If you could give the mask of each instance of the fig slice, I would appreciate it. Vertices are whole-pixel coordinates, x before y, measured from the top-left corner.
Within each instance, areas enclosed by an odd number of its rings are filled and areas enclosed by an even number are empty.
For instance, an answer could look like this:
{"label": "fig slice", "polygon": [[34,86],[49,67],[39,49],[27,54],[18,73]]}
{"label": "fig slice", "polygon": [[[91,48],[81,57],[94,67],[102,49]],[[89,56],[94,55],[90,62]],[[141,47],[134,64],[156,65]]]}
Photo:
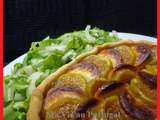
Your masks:
{"label": "fig slice", "polygon": [[156,99],[157,101],[156,89],[152,89],[142,81],[138,79],[134,79],[132,80],[131,80],[128,91],[129,91],[132,96],[133,97],[137,100],[150,107],[151,108],[156,108],[157,103]]}
{"label": "fig slice", "polygon": [[45,117],[46,118],[41,120],[75,120],[74,117],[73,118],[75,112],[77,108],[77,104],[80,104],[78,103],[73,103],[75,104],[71,103],[66,103],[62,105],[60,107],[54,111],[46,111]]}
{"label": "fig slice", "polygon": [[44,102],[43,109],[43,110],[45,113],[45,120],[74,120],[74,118],[72,117],[76,111],[77,107],[80,103],[86,99],[86,96],[82,93],[81,89],[73,87],[62,87],[60,88],[51,88],[48,92]]}
{"label": "fig slice", "polygon": [[123,63],[130,64],[134,64],[135,60],[135,56],[133,51],[129,46],[125,45],[122,45],[115,48],[116,49],[120,52],[120,53],[122,57]]}
{"label": "fig slice", "polygon": [[118,88],[122,87],[122,86],[125,84],[121,82],[111,81],[112,82],[108,82],[108,83],[103,85],[96,91],[95,96],[97,98],[101,97],[108,94],[108,93],[112,92]]}
{"label": "fig slice", "polygon": [[120,104],[126,113],[130,116],[137,120],[155,120],[155,117],[153,112],[148,108],[136,105],[133,104],[134,101],[132,99],[130,95],[125,92],[123,94],[122,92],[119,96],[119,98]]}
{"label": "fig slice", "polygon": [[85,92],[86,91],[86,87],[87,85],[86,81],[82,75],[74,73],[68,73],[63,75],[59,78],[58,79],[55,83],[54,86],[56,88],[60,88],[66,86],[71,86],[72,87],[73,86],[79,88],[83,91]]}
{"label": "fig slice", "polygon": [[[96,106],[97,106],[98,102],[95,98],[90,98],[90,99],[86,101],[81,103],[77,108],[75,115],[75,120],[87,120],[91,119],[92,116],[91,115],[89,112],[91,112],[91,109]],[[83,113],[84,117],[83,115],[84,118],[80,118],[83,116],[81,116]]]}
{"label": "fig slice", "polygon": [[80,74],[85,77],[86,80],[88,81],[97,77],[100,76],[101,72],[100,70],[95,64],[84,61],[81,62],[71,67],[69,71],[71,73],[76,73]]}
{"label": "fig slice", "polygon": [[101,72],[100,76],[103,77],[105,77],[110,70],[112,66],[111,63],[112,62],[108,59],[104,59],[104,58],[97,55],[91,55],[87,57],[83,60],[85,61],[93,64],[97,66],[97,67],[100,71]]}
{"label": "fig slice", "polygon": [[114,96],[110,96],[102,100],[98,106],[92,110],[94,113],[98,113],[100,114],[96,114],[96,120],[134,120],[132,119],[131,118],[131,117],[127,115],[120,105],[118,96],[116,95],[112,95]]}
{"label": "fig slice", "polygon": [[157,75],[153,75],[143,71],[142,71],[138,72],[138,73],[140,77],[144,82],[145,83],[151,87],[152,89],[156,89],[157,85]]}
{"label": "fig slice", "polygon": [[85,98],[85,96],[81,89],[74,87],[62,87],[60,88],[52,88],[49,90],[45,99],[44,106],[44,110],[48,111],[57,109],[58,107],[62,105],[66,102],[70,102],[74,103],[75,102],[80,101]]}
{"label": "fig slice", "polygon": [[52,88],[48,91],[47,96],[49,96],[57,92],[75,92],[79,94],[83,94],[82,90],[81,89],[74,86],[62,86],[64,87]]}
{"label": "fig slice", "polygon": [[97,79],[90,81],[87,88],[88,92],[91,96],[94,96],[96,92],[102,85],[106,83],[107,80],[104,78],[97,78]]}
{"label": "fig slice", "polygon": [[136,67],[132,66],[134,65],[125,64],[121,64],[116,67],[109,73],[108,78],[109,80],[120,81],[125,83],[130,81],[132,79],[136,77],[137,77],[137,75],[136,71],[137,71]]}
{"label": "fig slice", "polygon": [[112,63],[112,66],[115,67],[120,64],[122,64],[122,57],[119,51],[113,48],[109,48],[111,49],[107,49],[100,52],[99,55],[107,59],[110,59]]}
{"label": "fig slice", "polygon": [[142,64],[147,61],[150,57],[151,56],[151,52],[150,48],[146,45],[142,44],[143,45],[137,45],[135,49],[137,54],[136,63],[135,61],[135,66],[138,66]]}
{"label": "fig slice", "polygon": [[85,113],[90,109],[93,107],[95,107],[98,103],[98,101],[94,98],[92,98],[84,102],[79,105],[76,111],[78,113]]}
{"label": "fig slice", "polygon": [[121,69],[129,69],[133,71],[136,71],[138,69],[134,66],[129,64],[120,64],[114,68],[113,71],[114,72],[115,72]]}

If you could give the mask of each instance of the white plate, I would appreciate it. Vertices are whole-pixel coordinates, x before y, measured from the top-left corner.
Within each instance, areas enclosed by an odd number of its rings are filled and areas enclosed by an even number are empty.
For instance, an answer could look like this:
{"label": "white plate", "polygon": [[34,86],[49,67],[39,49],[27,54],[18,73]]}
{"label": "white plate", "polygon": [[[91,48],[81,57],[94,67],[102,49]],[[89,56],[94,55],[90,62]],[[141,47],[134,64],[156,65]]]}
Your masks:
{"label": "white plate", "polygon": [[[138,40],[145,40],[155,42],[158,40],[155,38],[142,35],[127,33],[120,33],[119,31],[118,36],[118,37],[125,40],[129,39]],[[15,63],[19,63],[22,62],[26,54],[25,54],[21,56],[16,59],[10,63],[3,69],[4,73],[2,74],[6,75],[10,74]]]}

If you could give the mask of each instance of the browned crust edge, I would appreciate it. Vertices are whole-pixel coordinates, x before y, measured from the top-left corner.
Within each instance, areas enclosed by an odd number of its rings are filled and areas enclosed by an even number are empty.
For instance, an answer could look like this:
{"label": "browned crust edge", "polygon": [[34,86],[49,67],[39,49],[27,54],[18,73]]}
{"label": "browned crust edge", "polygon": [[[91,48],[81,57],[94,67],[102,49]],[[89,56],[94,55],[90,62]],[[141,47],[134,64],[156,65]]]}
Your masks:
{"label": "browned crust edge", "polygon": [[92,55],[97,53],[103,49],[114,47],[118,45],[123,45],[123,44],[127,45],[132,44],[130,45],[137,44],[143,44],[152,45],[156,45],[156,43],[143,40],[134,41],[132,40],[121,40],[117,42],[105,43],[106,44],[96,46],[94,49],[89,52],[83,53],[78,56],[73,60],[69,63],[64,65],[55,72],[51,74],[36,88],[33,92],[31,96],[29,107],[29,109],[27,113],[27,120],[40,120],[40,116],[39,115],[42,107],[44,96],[46,93],[46,92],[53,81],[57,79],[60,75],[64,74],[68,69],[69,67],[77,63],[87,56]]}

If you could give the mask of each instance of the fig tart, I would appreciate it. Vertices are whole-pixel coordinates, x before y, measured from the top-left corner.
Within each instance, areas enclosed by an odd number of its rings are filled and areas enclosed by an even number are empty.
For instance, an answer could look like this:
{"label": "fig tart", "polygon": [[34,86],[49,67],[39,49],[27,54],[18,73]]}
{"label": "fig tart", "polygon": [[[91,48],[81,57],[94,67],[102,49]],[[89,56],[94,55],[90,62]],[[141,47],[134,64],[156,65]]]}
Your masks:
{"label": "fig tart", "polygon": [[156,120],[156,108],[157,104],[156,100],[157,94],[156,95],[157,77],[157,56],[156,51],[157,47],[155,43],[144,41],[136,41],[128,40],[126,41],[114,42],[101,45],[98,46],[91,51],[80,55],[75,59],[69,63],[65,65],[53,73],[38,86],[34,91],[31,97],[29,108],[27,115],[27,120]]}

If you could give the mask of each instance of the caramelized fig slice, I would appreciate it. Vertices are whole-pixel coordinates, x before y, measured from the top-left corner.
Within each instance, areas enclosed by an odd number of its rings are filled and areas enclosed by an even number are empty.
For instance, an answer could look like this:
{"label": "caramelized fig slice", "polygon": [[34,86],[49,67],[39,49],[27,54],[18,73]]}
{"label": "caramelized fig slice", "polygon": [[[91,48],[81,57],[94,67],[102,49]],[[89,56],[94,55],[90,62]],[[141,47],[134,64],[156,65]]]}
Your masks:
{"label": "caramelized fig slice", "polygon": [[[111,92],[114,93],[112,92],[118,88],[122,87],[122,86],[125,84],[121,82],[111,81],[112,82],[108,82],[108,83],[103,85],[99,88],[95,94],[95,97],[98,98],[108,94],[109,93]],[[120,91],[119,89],[118,91]]]}
{"label": "caramelized fig slice", "polygon": [[100,76],[101,72],[101,71],[95,64],[84,61],[83,61],[79,63],[70,68],[69,72],[72,73],[76,73],[80,74],[84,76],[86,80],[90,81],[90,80],[95,78],[99,76]]}
{"label": "caramelized fig slice", "polygon": [[91,80],[88,84],[87,89],[88,93],[90,96],[94,96],[99,87],[100,87],[104,84],[106,83],[107,79],[103,78],[97,78],[93,80]]}
{"label": "caramelized fig slice", "polygon": [[74,103],[70,102],[69,104],[69,102],[64,104],[60,106],[59,105],[59,109],[58,107],[55,111],[46,111],[45,119],[41,119],[44,120],[75,120],[74,117],[73,118],[75,112],[77,108],[77,105],[81,102]]}
{"label": "caramelized fig slice", "polygon": [[148,85],[144,84],[141,80],[136,79],[132,79],[134,80],[131,80],[129,87],[129,91],[131,91],[130,93],[133,95],[136,100],[138,99],[143,103],[150,107],[155,108],[156,108],[157,103],[156,99],[157,101],[156,89],[151,89]]}
{"label": "caramelized fig slice", "polygon": [[112,63],[113,68],[114,67],[120,64],[122,64],[122,57],[119,51],[113,48],[109,49],[107,49],[100,52],[99,55],[107,59],[110,59]]}
{"label": "caramelized fig slice", "polygon": [[44,110],[48,111],[53,110],[55,110],[60,106],[67,102],[71,102],[72,100],[72,103],[79,101],[81,101],[84,97],[85,99],[85,96],[81,89],[74,87],[62,87],[60,88],[52,88],[49,90],[45,99],[44,106]]}
{"label": "caramelized fig slice", "polygon": [[97,66],[101,73],[100,75],[101,77],[105,77],[110,70],[112,66],[111,63],[111,61],[107,59],[104,59],[104,58],[97,55],[91,55],[87,57],[84,59],[84,61],[95,64]]}
{"label": "caramelized fig slice", "polygon": [[[81,103],[78,107],[76,111],[75,118],[75,120],[90,120],[92,117],[93,116],[89,113],[91,113],[91,109],[95,107],[96,105],[97,107],[98,101],[94,98],[92,98],[86,101]],[[81,115],[83,114],[83,119]]]}
{"label": "caramelized fig slice", "polygon": [[157,75],[153,75],[146,72],[141,71],[139,72],[138,73],[140,77],[144,82],[145,83],[151,87],[152,89],[156,89],[157,85]]}
{"label": "caramelized fig slice", "polygon": [[86,81],[82,75],[75,73],[68,73],[63,75],[55,82],[54,88],[55,87],[56,88],[60,87],[69,86],[73,87],[72,86],[79,88],[84,91],[86,91],[86,87],[87,85]]}
{"label": "caramelized fig slice", "polygon": [[130,94],[128,94],[124,92],[125,93],[121,93],[119,97],[120,104],[126,113],[132,117],[137,120],[155,120],[154,112],[153,114],[152,111],[148,108],[146,108],[142,106],[134,105],[133,103],[134,101],[130,98],[132,97],[128,95]]}
{"label": "caramelized fig slice", "polygon": [[61,88],[51,88],[48,93],[45,99],[44,104],[44,108],[43,106],[45,113],[45,120],[74,120],[73,117],[72,117],[76,110],[78,105],[86,98],[80,89],[68,87],[63,87]]}
{"label": "caramelized fig slice", "polygon": [[116,49],[120,52],[120,53],[122,57],[123,63],[130,64],[134,64],[136,56],[134,54],[133,50],[129,47],[125,45],[122,45],[115,48]]}
{"label": "caramelized fig slice", "polygon": [[151,55],[151,51],[149,47],[147,45],[141,44],[142,45],[137,45],[135,48],[135,49],[137,56],[135,64],[135,66],[138,66],[142,64],[148,60],[149,60],[149,59]]}
{"label": "caramelized fig slice", "polygon": [[100,105],[99,105],[93,110],[91,110],[95,113],[99,113],[94,115],[96,115],[96,120],[134,120],[129,117],[131,116],[128,116],[122,108],[121,108],[118,97],[119,96],[115,95],[113,96],[108,97],[101,102]]}
{"label": "caramelized fig slice", "polygon": [[132,79],[136,77],[137,77],[136,70],[137,69],[133,66],[128,64],[121,64],[116,67],[109,73],[108,77],[109,81],[110,79],[116,81],[120,81],[125,83],[130,81]]}
{"label": "caramelized fig slice", "polygon": [[120,64],[114,68],[113,71],[115,72],[122,69],[129,69],[133,71],[136,71],[137,70],[135,66],[128,64]]}

